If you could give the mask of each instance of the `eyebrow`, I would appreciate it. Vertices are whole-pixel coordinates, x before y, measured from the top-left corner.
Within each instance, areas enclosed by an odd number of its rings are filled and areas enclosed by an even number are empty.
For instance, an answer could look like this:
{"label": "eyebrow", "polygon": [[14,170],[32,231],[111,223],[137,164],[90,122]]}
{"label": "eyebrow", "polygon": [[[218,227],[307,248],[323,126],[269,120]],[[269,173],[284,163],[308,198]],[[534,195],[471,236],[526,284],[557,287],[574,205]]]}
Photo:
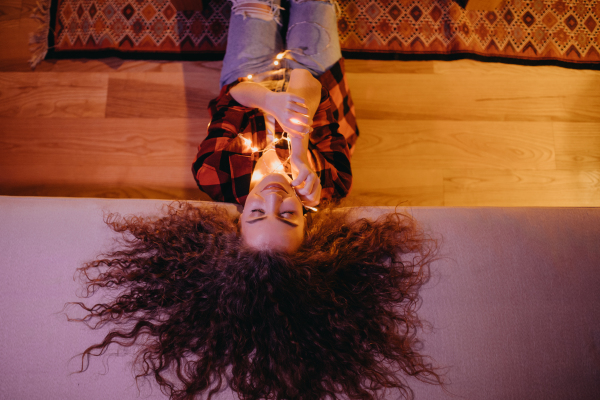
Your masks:
{"label": "eyebrow", "polygon": [[[274,217],[278,220],[284,223],[293,227],[297,227],[299,225],[295,223],[280,217]],[[251,224],[258,222],[267,218],[267,216],[262,216],[264,217],[259,217],[249,221],[246,221],[246,223]]]}

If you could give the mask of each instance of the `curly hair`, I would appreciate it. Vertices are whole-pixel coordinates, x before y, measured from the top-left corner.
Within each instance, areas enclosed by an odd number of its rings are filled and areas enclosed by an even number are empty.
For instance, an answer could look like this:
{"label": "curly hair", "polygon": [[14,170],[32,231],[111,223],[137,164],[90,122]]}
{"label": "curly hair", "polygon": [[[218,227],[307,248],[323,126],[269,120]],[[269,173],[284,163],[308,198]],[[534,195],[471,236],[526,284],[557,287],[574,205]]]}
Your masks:
{"label": "curly hair", "polygon": [[154,376],[162,391],[173,399],[190,399],[206,394],[208,399],[228,385],[242,399],[316,399],[346,397],[352,399],[377,399],[382,389],[396,388],[405,399],[415,396],[406,382],[407,375],[428,383],[444,384],[428,357],[419,354],[417,332],[423,326],[416,313],[420,300],[417,292],[429,277],[429,265],[435,256],[436,243],[419,229],[411,217],[393,212],[375,220],[349,218],[346,212],[329,208],[314,214],[304,243],[295,254],[250,250],[240,239],[236,220],[220,207],[196,207],[187,203],[170,205],[165,215],[156,217],[134,217],[108,216],[105,221],[113,230],[122,234],[118,249],[77,269],[85,280],[86,298],[98,291],[116,290],[110,301],[89,307],[80,302],[73,303],[85,309],[85,318],[71,318],[96,329],[108,323],[112,328],[102,342],[91,346],[82,353],[81,373],[87,369],[90,356],[101,356],[112,343],[125,347],[136,346],[136,378]]}

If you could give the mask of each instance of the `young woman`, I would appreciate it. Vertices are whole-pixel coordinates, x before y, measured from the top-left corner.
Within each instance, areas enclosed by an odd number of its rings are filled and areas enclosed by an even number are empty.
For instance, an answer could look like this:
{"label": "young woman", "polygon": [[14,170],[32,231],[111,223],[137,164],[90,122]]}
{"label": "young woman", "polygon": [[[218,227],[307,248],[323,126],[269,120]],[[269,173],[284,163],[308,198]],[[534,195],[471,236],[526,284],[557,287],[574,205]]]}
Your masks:
{"label": "young woman", "polygon": [[[291,2],[285,51],[279,33],[280,2],[234,2],[227,53],[223,67],[221,95],[210,104],[212,119],[206,140],[201,144],[192,170],[200,188],[215,200],[243,204],[241,216],[229,214],[219,205],[198,207],[185,203],[170,206],[165,216],[120,218],[112,215],[106,222],[124,237],[119,249],[80,268],[90,297],[98,291],[116,290],[112,300],[90,306],[78,302],[87,315],[79,320],[94,329],[110,323],[112,329],[102,342],[86,349],[82,356],[82,372],[90,356],[101,356],[111,345],[138,346],[136,362],[138,377],[153,376],[166,394],[175,399],[209,398],[223,387],[229,387],[242,399],[298,399],[315,400],[329,398],[372,399],[383,389],[395,389],[406,398],[412,393],[405,379],[408,375],[429,383],[442,383],[429,361],[416,350],[418,290],[428,278],[428,267],[434,256],[435,243],[425,236],[410,217],[391,212],[375,221],[354,218],[351,211],[320,206],[319,212],[303,216],[303,208],[347,195],[351,185],[350,150],[357,133],[350,111],[337,38],[334,4],[322,1]],[[276,62],[288,68],[272,69]],[[336,103],[332,96],[347,97]]]}
{"label": "young woman", "polygon": [[193,166],[193,173],[199,187],[214,200],[237,203],[244,206],[241,223],[241,233],[247,244],[256,248],[269,248],[292,252],[300,246],[305,228],[302,207],[313,208],[322,201],[345,197],[351,189],[350,152],[358,133],[354,117],[354,110],[345,79],[337,29],[335,5],[328,1],[308,1],[292,0],[283,7],[279,0],[234,0],[233,4],[226,52],[221,78],[222,92],[208,105],[212,119]]}

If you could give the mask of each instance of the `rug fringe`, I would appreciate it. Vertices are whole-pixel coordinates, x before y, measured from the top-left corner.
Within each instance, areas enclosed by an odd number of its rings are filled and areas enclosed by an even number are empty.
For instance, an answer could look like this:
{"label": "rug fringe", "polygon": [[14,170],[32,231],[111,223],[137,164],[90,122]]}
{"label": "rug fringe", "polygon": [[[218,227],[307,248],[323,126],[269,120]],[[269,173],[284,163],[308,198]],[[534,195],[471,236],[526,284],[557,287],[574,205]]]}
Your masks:
{"label": "rug fringe", "polygon": [[34,32],[30,33],[29,40],[29,48],[31,53],[31,57],[29,63],[33,70],[46,56],[48,49],[48,37],[50,25],[50,0],[38,0],[36,6],[31,16],[29,17],[38,21],[38,26]]}

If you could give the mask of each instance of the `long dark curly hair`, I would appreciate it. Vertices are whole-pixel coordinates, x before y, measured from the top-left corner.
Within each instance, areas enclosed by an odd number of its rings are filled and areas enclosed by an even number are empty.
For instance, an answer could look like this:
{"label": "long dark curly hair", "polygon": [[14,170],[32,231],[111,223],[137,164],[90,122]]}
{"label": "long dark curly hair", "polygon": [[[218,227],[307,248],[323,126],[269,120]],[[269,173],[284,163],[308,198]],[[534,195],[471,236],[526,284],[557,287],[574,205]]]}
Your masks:
{"label": "long dark curly hair", "polygon": [[435,256],[435,242],[420,231],[411,217],[393,212],[375,220],[348,218],[348,212],[328,208],[315,214],[307,229],[305,242],[295,254],[252,250],[241,242],[236,219],[219,206],[199,207],[184,202],[170,205],[164,215],[152,218],[109,215],[105,221],[114,231],[122,233],[118,249],[79,268],[88,298],[98,291],[113,294],[108,302],[87,306],[80,302],[69,303],[84,308],[86,317],[70,319],[83,322],[95,329],[110,323],[111,329],[102,342],[91,346],[82,353],[81,373],[87,368],[90,356],[101,356],[112,343],[127,347],[136,345],[136,378],[154,376],[162,391],[173,399],[191,399],[204,394],[209,400],[217,391],[228,386],[242,399],[317,399],[330,398],[371,399],[379,397],[383,389],[396,388],[402,397],[411,398],[413,394],[406,381],[408,375],[425,382],[443,384],[440,374],[428,358],[419,353],[417,333],[422,324],[416,313],[419,303],[418,290],[429,278],[429,265]]}

